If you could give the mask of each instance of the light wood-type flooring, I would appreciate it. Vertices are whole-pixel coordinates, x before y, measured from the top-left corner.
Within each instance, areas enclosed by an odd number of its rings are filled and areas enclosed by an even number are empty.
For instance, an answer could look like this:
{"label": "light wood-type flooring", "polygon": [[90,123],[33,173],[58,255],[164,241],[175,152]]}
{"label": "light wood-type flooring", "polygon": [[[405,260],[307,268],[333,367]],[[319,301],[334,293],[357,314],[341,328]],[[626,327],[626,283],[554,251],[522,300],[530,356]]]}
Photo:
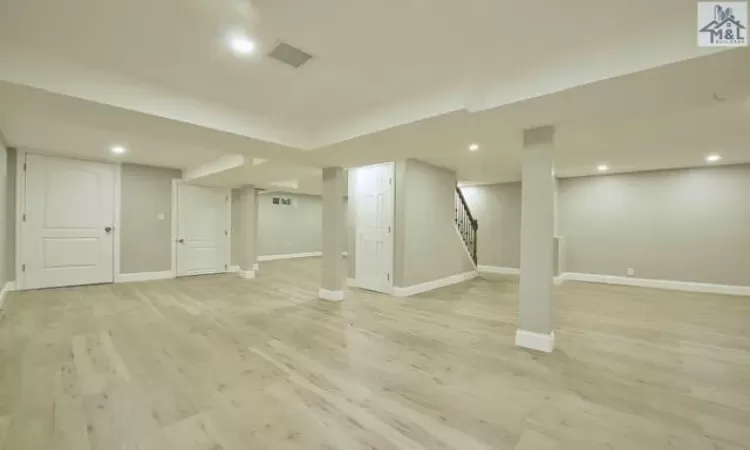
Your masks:
{"label": "light wood-type flooring", "polygon": [[143,449],[156,450],[333,449],[512,449],[523,450],[574,449],[750,449],[750,298],[685,293],[569,282],[557,288],[557,350],[551,355],[516,349],[517,279],[492,275],[405,300],[353,289],[342,304],[318,300],[319,259],[262,263],[260,278],[248,281],[232,274],[174,280],[13,293],[7,299],[0,323],[0,450],[36,450]]}

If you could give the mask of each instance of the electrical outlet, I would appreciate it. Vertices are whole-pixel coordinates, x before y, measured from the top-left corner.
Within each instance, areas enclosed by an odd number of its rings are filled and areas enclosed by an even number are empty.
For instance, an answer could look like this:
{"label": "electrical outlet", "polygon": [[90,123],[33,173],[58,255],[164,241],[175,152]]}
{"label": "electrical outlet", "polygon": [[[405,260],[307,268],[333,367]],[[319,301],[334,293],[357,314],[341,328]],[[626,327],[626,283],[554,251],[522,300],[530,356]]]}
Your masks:
{"label": "electrical outlet", "polygon": [[636,273],[635,272],[633,268],[628,268],[627,270],[627,274],[628,276],[632,276]]}

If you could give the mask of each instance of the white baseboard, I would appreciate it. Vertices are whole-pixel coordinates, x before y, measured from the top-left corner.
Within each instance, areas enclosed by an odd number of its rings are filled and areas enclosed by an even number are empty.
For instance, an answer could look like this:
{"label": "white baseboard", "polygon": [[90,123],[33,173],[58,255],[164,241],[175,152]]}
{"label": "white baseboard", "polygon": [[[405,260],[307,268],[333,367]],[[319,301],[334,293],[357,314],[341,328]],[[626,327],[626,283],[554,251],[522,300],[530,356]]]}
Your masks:
{"label": "white baseboard", "polygon": [[554,350],[555,344],[555,333],[545,334],[537,333],[518,329],[516,335],[515,342],[516,346],[540,351],[550,353]]}
{"label": "white baseboard", "polygon": [[13,281],[7,281],[3,286],[1,291],[0,289],[0,309],[2,309],[6,295],[10,292],[14,291],[15,289],[15,282]]}
{"label": "white baseboard", "polygon": [[[296,253],[259,256],[257,259],[259,262],[279,260],[288,259],[303,258],[312,257],[321,257],[323,252],[318,252]],[[348,252],[342,252],[342,257],[348,257]]]}
{"label": "white baseboard", "polygon": [[238,272],[241,277],[247,279],[254,279],[256,276],[256,274],[254,270],[249,270],[251,271],[240,271]]}
{"label": "white baseboard", "polygon": [[331,291],[321,288],[319,291],[319,297],[326,300],[338,302],[344,299],[344,290],[336,291]]}
{"label": "white baseboard", "polygon": [[347,278],[346,280],[347,286],[356,287],[357,287],[356,279],[354,278]]}
{"label": "white baseboard", "polygon": [[[479,265],[478,269],[480,273],[497,274],[505,275],[520,276],[520,268],[503,267],[484,265]],[[563,284],[565,280],[565,274],[561,274],[563,275],[553,277],[553,284],[558,285]]]}
{"label": "white baseboard", "polygon": [[508,275],[520,275],[520,269],[518,268],[504,267],[484,265],[479,265],[477,270],[481,273],[499,274]]}
{"label": "white baseboard", "polygon": [[154,272],[147,272],[124,274],[120,274],[115,276],[115,282],[118,283],[139,282],[148,281],[168,279],[175,278],[175,274],[170,270],[166,271]]}
{"label": "white baseboard", "polygon": [[259,271],[259,264],[257,263],[256,262],[253,266],[253,271],[257,274]]}
{"label": "white baseboard", "polygon": [[[230,265],[228,272],[231,273],[237,273],[242,271],[240,266],[238,265],[232,265],[231,267]],[[257,272],[259,268],[259,266],[256,262],[253,266],[253,270]]]}
{"label": "white baseboard", "polygon": [[478,276],[476,271],[469,272],[453,275],[448,277],[419,284],[406,287],[393,287],[393,295],[397,297],[407,297],[421,293],[430,291],[451,285],[470,280]]}
{"label": "white baseboard", "polygon": [[311,257],[322,256],[322,252],[310,252],[306,253],[281,254],[274,255],[270,255],[260,256],[256,259],[261,262],[266,261],[270,261],[288,259],[302,258]]}
{"label": "white baseboard", "polygon": [[750,286],[712,284],[706,283],[687,282],[668,280],[657,280],[593,274],[575,273],[567,273],[563,274],[564,280],[621,285],[692,292],[745,296],[750,296]]}

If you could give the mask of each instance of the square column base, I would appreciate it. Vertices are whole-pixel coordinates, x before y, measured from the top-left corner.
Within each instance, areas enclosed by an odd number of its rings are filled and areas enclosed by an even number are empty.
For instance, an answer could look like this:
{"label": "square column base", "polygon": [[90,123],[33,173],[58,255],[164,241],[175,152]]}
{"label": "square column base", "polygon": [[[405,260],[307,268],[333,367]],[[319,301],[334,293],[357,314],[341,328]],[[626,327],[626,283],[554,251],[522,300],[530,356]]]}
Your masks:
{"label": "square column base", "polygon": [[549,353],[550,353],[554,350],[555,344],[555,333],[545,334],[537,333],[518,329],[516,335],[515,342],[516,346]]}
{"label": "square column base", "polygon": [[256,273],[254,270],[244,271],[241,270],[239,273],[242,278],[249,279],[253,279],[256,277]]}
{"label": "square column base", "polygon": [[335,291],[331,291],[321,288],[319,291],[319,297],[325,300],[337,302],[344,300],[344,290]]}

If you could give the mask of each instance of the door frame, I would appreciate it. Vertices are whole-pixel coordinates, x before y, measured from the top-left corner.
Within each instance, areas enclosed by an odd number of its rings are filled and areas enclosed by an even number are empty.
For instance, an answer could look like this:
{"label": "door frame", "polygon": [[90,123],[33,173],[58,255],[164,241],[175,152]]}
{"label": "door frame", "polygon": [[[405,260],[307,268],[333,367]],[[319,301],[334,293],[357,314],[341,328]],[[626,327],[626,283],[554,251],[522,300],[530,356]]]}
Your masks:
{"label": "door frame", "polygon": [[52,157],[84,162],[89,162],[112,165],[115,170],[113,208],[114,212],[113,259],[113,283],[117,281],[120,274],[120,252],[121,204],[121,179],[122,167],[121,163],[115,163],[107,161],[99,161],[63,154],[33,150],[29,151],[21,149],[16,149],[16,161],[15,174],[16,178],[15,209],[15,280],[14,291],[26,290],[25,283],[25,276],[22,270],[23,260],[23,238],[24,224],[23,217],[26,197],[26,171],[24,167],[27,153],[48,157]]}
{"label": "door frame", "polygon": [[[358,209],[359,199],[357,190],[358,182],[359,170],[373,167],[384,166],[389,167],[391,172],[390,207],[390,225],[392,232],[389,233],[386,240],[386,244],[389,249],[390,256],[389,260],[390,284],[385,286],[386,288],[384,293],[389,294],[393,293],[395,282],[395,239],[396,183],[396,167],[395,162],[387,162],[359,167],[353,170],[354,174],[354,178],[349,195],[349,201],[354,200],[353,216],[354,250],[354,259],[353,263],[354,271],[353,287],[360,287],[357,268],[357,258],[360,253],[358,246]],[[353,174],[350,168],[350,177]]]}
{"label": "door frame", "polygon": [[231,200],[232,202],[231,188],[225,188],[206,186],[197,183],[193,183],[180,179],[172,179],[171,212],[171,268],[173,279],[178,277],[177,255],[178,227],[178,209],[179,185],[184,184],[188,184],[213,189],[225,191],[225,194],[228,199],[225,203],[226,213],[227,233],[225,271],[219,273],[229,273],[231,269],[232,237],[232,231]]}

